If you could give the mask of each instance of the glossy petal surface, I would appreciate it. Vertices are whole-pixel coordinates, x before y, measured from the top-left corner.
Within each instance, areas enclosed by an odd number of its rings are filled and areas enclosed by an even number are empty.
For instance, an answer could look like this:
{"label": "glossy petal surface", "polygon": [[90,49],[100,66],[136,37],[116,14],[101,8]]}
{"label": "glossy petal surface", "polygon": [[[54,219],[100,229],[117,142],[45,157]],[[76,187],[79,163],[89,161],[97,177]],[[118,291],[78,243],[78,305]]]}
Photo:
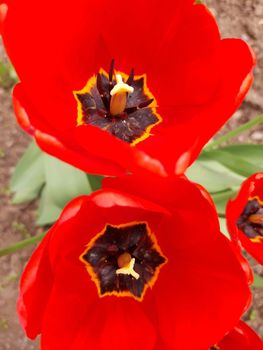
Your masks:
{"label": "glossy petal surface", "polygon": [[[147,186],[143,189],[145,199],[136,194],[136,181],[133,181],[135,189],[127,182],[127,186],[133,194],[126,194],[117,189],[104,189],[91,195],[78,198],[67,206],[56,224],[49,232],[44,242],[36,251],[26,269],[21,284],[22,313],[20,317],[28,336],[35,337],[39,332],[42,336],[42,350],[84,350],[85,346],[91,347],[95,350],[104,350],[107,342],[117,349],[155,350],[159,343],[172,350],[179,348],[197,350],[217,341],[224,335],[226,331],[234,326],[247,306],[250,296],[247,284],[247,279],[228,241],[220,234],[214,209],[197,187],[183,178],[173,178],[167,181],[158,177],[152,181],[161,192],[146,196]],[[86,245],[107,225],[121,225],[134,222],[147,222],[157,241],[167,261],[161,269],[152,288],[148,288],[141,302],[129,297],[106,296],[100,299],[97,288],[79,257],[84,253]],[[47,273],[43,274],[38,266],[47,267]],[[126,186],[126,180],[116,182],[122,187]],[[190,331],[194,337],[185,337]],[[39,298],[45,302],[38,304]],[[25,298],[26,293],[31,298]],[[25,283],[29,278],[30,284]]]}
{"label": "glossy petal surface", "polygon": [[[194,4],[194,0],[160,2],[159,0],[133,1],[132,6],[127,7],[119,0],[102,0],[94,2],[82,0],[75,0],[74,5],[69,2],[55,1],[36,2],[32,0],[16,1],[8,1],[8,12],[1,4],[0,19],[0,27],[7,51],[22,83],[14,90],[14,101],[17,118],[23,128],[35,136],[40,147],[47,152],[88,172],[112,175],[123,174],[128,171],[139,172],[149,171],[161,174],[170,173],[182,173],[198,155],[204,145],[232,114],[243,99],[252,82],[252,69],[255,62],[254,55],[246,43],[237,39],[221,40],[215,20],[205,6]],[[89,126],[80,128],[76,126],[77,106],[72,92],[83,88],[90,77],[97,73],[101,67],[107,70],[113,57],[116,61],[117,69],[128,74],[133,67],[137,74],[146,74],[148,87],[156,98],[159,113],[164,121],[151,130],[152,136],[133,147],[99,128]]]}
{"label": "glossy petal surface", "polygon": [[231,331],[220,341],[218,345],[220,350],[231,350],[235,349],[242,350],[262,350],[263,348],[263,343],[262,341],[256,333],[247,325],[242,321],[240,321],[238,325]]}
{"label": "glossy petal surface", "polygon": [[[199,189],[184,178],[173,177],[164,179],[152,176],[151,180],[135,175],[114,179],[104,179],[104,187],[113,188],[139,195],[158,202],[171,211],[173,215],[170,222],[165,222],[162,231],[173,233],[159,238],[160,246],[165,247],[165,253],[169,260],[159,277],[160,281],[152,291],[156,295],[157,311],[162,336],[167,346],[171,348],[196,349],[202,348],[204,344],[208,347],[216,338],[220,339],[226,331],[234,326],[239,316],[240,310],[244,311],[250,300],[246,291],[242,296],[239,291],[245,288],[248,292],[246,277],[240,266],[240,259],[236,257],[228,240],[220,234],[216,214],[213,207],[205,198],[204,194]],[[168,275],[174,276],[170,279],[169,288],[161,280],[169,279]],[[195,336],[185,338],[186,329]],[[207,324],[209,331],[202,329],[203,324]],[[154,191],[148,190],[152,188],[157,189]],[[231,308],[231,313],[227,312]],[[237,285],[241,286],[236,289]]]}

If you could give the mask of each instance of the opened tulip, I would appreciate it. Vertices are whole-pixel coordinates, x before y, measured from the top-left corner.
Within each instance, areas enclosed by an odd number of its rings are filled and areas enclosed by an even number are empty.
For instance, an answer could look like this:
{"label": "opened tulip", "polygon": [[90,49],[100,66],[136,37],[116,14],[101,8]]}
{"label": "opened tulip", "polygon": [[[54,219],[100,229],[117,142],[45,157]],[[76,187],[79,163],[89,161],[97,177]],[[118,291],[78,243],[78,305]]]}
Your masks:
{"label": "opened tulip", "polygon": [[263,350],[263,342],[255,332],[247,325],[241,320],[238,325],[231,331],[216,345],[211,347],[210,350]]}
{"label": "opened tulip", "polygon": [[182,173],[197,156],[204,145],[232,114],[242,101],[251,84],[254,56],[247,44],[239,39],[221,39],[214,18],[204,5],[195,4],[193,0],[170,0],[166,1],[152,0],[135,0],[126,4],[118,0],[89,1],[85,0],[65,1],[5,0],[0,7],[0,28],[6,49],[21,81],[14,89],[14,106],[18,121],[23,128],[34,136],[39,146],[45,151],[88,172],[112,175],[123,174],[128,171],[137,172],[145,169],[162,174]]}
{"label": "opened tulip", "polygon": [[228,229],[234,242],[239,243],[258,261],[263,265],[263,173],[256,173],[247,179],[242,185],[239,192],[236,197],[228,202],[226,212]]}
{"label": "opened tulip", "polygon": [[79,197],[71,202],[64,210],[58,221],[50,230],[31,258],[22,276],[18,310],[22,324],[28,336],[33,339],[41,333],[41,350],[103,350],[107,349],[126,350],[171,350],[175,349],[194,350],[207,349],[221,339],[227,331],[235,326],[246,308],[250,298],[247,278],[227,239],[220,233],[214,209],[197,187],[184,179],[171,179],[165,191],[165,180],[159,190],[164,190],[162,203],[157,205],[150,201],[112,189],[105,189],[88,196]]}

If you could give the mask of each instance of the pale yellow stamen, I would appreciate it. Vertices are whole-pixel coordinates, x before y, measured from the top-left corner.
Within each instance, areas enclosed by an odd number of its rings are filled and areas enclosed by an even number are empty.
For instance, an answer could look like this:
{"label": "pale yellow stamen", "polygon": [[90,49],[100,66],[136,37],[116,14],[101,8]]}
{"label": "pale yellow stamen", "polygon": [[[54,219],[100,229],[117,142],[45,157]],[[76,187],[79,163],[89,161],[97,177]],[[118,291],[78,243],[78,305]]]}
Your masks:
{"label": "pale yellow stamen", "polygon": [[120,114],[125,110],[127,101],[127,95],[128,93],[132,93],[134,92],[134,88],[123,82],[122,77],[120,74],[116,74],[116,81],[117,83],[113,88],[110,93],[111,94],[110,111],[111,115],[115,116]]}
{"label": "pale yellow stamen", "polygon": [[139,279],[140,275],[134,270],[135,260],[135,258],[132,258],[127,266],[121,268],[117,270],[116,271],[117,276],[119,274],[130,275],[134,277],[135,279]]}

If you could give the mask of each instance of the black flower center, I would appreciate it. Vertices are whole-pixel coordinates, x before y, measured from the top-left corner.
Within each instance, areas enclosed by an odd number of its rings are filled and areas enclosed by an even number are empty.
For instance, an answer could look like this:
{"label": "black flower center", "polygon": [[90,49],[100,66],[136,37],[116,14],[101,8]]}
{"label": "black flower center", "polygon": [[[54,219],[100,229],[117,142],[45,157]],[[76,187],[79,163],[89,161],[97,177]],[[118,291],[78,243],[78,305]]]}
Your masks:
{"label": "black flower center", "polygon": [[256,197],[250,200],[249,200],[240,216],[237,221],[237,225],[238,227],[249,239],[258,241],[258,239],[263,238],[263,205],[261,201]]}
{"label": "black flower center", "polygon": [[146,75],[135,76],[133,68],[129,76],[121,72],[115,74],[114,65],[113,61],[108,75],[102,68],[97,76],[92,77],[81,91],[73,91],[78,104],[78,125],[87,124],[98,127],[110,133],[116,137],[124,141],[134,145],[150,136],[150,130],[162,120],[156,110],[156,105],[155,100],[146,85]]}
{"label": "black flower center", "polygon": [[125,296],[131,296],[138,300],[142,300],[147,287],[152,286],[156,280],[160,267],[167,261],[162,254],[154,236],[146,223],[130,223],[119,226],[106,225],[105,229],[89,243],[87,248],[80,258],[85,264],[89,273],[97,285],[100,296],[110,295]]}

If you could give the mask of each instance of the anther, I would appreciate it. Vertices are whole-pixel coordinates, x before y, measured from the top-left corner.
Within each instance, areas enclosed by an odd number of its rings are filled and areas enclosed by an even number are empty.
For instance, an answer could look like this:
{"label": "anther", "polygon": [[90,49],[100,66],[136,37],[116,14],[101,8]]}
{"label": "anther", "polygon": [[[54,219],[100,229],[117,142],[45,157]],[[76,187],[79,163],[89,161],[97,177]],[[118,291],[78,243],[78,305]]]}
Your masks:
{"label": "anther", "polygon": [[112,83],[113,75],[114,71],[115,61],[116,60],[112,59],[109,72],[109,82]]}
{"label": "anther", "polygon": [[126,82],[126,84],[131,85],[133,83],[134,79],[134,69],[133,67],[130,73],[129,77]]}
{"label": "anther", "polygon": [[263,225],[263,214],[254,214],[250,215],[248,219],[251,223],[255,224],[259,224]]}
{"label": "anther", "polygon": [[116,74],[116,81],[117,83],[113,88],[110,93],[111,97],[110,107],[110,111],[111,115],[115,116],[120,114],[125,110],[127,101],[127,94],[129,93],[133,93],[134,89],[134,88],[123,82],[122,77],[120,74]]}

